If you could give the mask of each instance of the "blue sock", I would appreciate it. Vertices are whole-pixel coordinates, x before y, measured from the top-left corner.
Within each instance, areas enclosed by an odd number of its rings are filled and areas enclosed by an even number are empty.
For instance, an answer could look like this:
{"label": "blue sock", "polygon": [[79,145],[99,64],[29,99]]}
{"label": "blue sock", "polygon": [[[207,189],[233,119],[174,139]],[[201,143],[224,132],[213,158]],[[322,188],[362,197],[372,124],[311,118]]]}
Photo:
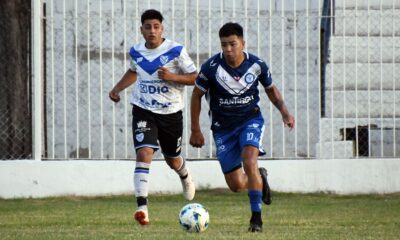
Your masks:
{"label": "blue sock", "polygon": [[253,212],[261,212],[262,206],[262,191],[250,190],[249,189],[248,193],[251,210]]}

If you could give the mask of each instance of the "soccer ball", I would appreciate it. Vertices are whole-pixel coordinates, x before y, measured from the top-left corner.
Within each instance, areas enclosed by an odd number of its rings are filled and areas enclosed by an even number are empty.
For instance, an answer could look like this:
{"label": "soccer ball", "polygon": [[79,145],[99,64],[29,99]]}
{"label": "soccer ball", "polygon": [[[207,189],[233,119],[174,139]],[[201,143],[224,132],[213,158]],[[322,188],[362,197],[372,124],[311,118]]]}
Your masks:
{"label": "soccer ball", "polygon": [[202,232],[206,230],[209,224],[209,214],[206,208],[202,205],[198,203],[191,203],[186,205],[181,209],[181,210],[179,214],[179,221],[180,225],[185,231],[190,232]]}

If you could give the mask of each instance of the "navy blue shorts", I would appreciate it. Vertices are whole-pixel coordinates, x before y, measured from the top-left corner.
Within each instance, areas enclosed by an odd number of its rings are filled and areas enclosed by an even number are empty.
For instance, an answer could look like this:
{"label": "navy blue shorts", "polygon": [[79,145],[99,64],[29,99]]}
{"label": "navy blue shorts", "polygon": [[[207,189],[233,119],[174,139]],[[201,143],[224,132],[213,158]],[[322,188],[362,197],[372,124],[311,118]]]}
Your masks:
{"label": "navy blue shorts", "polygon": [[264,121],[261,115],[251,119],[237,127],[234,130],[215,133],[213,133],[214,140],[216,145],[217,152],[216,153],[223,172],[225,174],[230,172],[241,167],[243,159],[241,157],[241,153],[244,146],[250,145],[255,147],[259,149],[261,155],[265,155],[265,152],[262,148],[262,141],[264,130]]}

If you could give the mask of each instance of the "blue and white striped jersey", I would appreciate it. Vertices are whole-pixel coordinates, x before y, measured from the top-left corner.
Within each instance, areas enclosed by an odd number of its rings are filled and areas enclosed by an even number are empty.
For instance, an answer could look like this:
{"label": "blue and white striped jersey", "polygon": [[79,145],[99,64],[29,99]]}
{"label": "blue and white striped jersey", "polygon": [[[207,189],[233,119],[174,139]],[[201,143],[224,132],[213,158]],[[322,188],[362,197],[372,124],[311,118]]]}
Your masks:
{"label": "blue and white striped jersey", "polygon": [[223,52],[215,55],[202,65],[201,70],[196,80],[196,86],[201,90],[206,93],[207,100],[210,106],[211,127],[212,131],[227,130],[238,126],[256,114],[260,114],[259,101],[260,99],[258,87],[259,82],[265,87],[272,87],[272,81],[271,74],[265,62],[254,55],[244,52],[245,58],[239,67],[234,69],[227,65],[224,59]]}
{"label": "blue and white striped jersey", "polygon": [[183,95],[184,85],[160,79],[158,77],[157,71],[160,66],[166,67],[170,72],[179,74],[186,73],[191,73],[196,71],[196,67],[183,46],[177,43],[167,39],[165,39],[161,45],[154,49],[147,49],[144,42],[137,44],[130,49],[131,63],[130,70],[137,72],[137,79],[132,94],[131,103],[143,108],[159,114],[168,114],[177,112],[183,108]]}

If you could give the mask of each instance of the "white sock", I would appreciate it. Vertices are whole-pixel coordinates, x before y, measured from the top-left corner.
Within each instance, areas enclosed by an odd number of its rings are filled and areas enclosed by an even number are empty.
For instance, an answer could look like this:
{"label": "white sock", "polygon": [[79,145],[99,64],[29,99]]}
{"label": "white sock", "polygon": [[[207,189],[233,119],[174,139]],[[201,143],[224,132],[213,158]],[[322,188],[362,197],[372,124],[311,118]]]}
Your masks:
{"label": "white sock", "polygon": [[145,163],[141,162],[136,162],[136,164],[134,172],[134,192],[136,197],[142,197],[147,198],[148,194],[149,176],[149,172],[150,164]]}
{"label": "white sock", "polygon": [[186,163],[185,159],[181,156],[180,156],[182,160],[181,165],[177,170],[175,170],[180,177],[183,178],[181,177],[186,177],[188,174],[188,169],[186,167]]}

